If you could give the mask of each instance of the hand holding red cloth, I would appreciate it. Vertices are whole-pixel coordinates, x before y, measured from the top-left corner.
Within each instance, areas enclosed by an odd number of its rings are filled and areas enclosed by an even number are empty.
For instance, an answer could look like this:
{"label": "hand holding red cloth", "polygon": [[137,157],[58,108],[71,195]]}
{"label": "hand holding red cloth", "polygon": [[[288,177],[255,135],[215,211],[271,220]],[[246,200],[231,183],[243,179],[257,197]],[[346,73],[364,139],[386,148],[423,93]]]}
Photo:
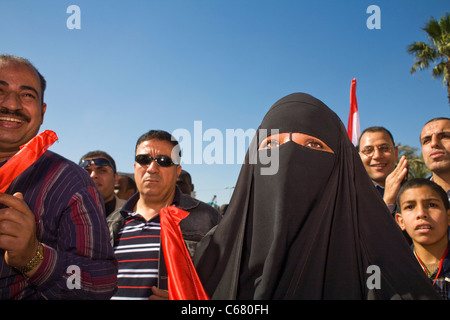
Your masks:
{"label": "hand holding red cloth", "polygon": [[183,219],[187,217],[190,213],[173,206],[163,208],[160,212],[161,238],[165,261],[168,273],[168,288],[170,300],[210,300],[205,292],[195,269],[188,251],[184,242],[179,224]]}
{"label": "hand holding red cloth", "polygon": [[12,182],[17,177],[36,161],[54,142],[58,140],[56,133],[50,130],[47,130],[36,136],[27,143],[19,148],[21,149],[0,168],[0,192],[4,193]]}

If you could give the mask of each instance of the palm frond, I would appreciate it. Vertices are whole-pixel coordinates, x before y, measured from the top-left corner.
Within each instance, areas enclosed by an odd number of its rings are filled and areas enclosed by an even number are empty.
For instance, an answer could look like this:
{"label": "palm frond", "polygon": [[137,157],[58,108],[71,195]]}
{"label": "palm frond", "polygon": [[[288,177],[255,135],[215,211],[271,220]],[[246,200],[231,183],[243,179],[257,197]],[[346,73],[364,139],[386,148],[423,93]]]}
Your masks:
{"label": "palm frond", "polygon": [[411,44],[410,44],[407,49],[407,52],[412,54],[423,50],[429,44],[427,44],[423,42],[415,42]]}
{"label": "palm frond", "polygon": [[413,147],[399,143],[398,145],[399,155],[400,158],[403,154],[408,160],[408,178],[420,177],[425,178],[430,174],[430,170],[426,166],[423,159],[422,155],[418,156],[418,148]]}
{"label": "palm frond", "polygon": [[432,78],[438,78],[443,77],[443,85],[448,87],[448,92],[449,104],[450,102],[450,80],[449,76],[450,70],[450,13],[447,13],[441,17],[439,22],[432,16],[422,29],[427,33],[428,45],[424,42],[417,42],[410,44],[407,48],[407,52],[415,57],[415,61],[410,71],[412,75],[418,69],[422,70],[429,68],[432,64]]}
{"label": "palm frond", "polygon": [[450,33],[450,13],[446,13],[445,15],[441,17],[439,24],[440,24],[442,34],[446,34],[449,35]]}
{"label": "palm frond", "polygon": [[432,70],[432,74],[433,78],[439,78],[443,76],[444,74],[445,69],[446,65],[445,62],[442,61],[442,62],[436,65]]}
{"label": "palm frond", "polygon": [[427,33],[430,40],[434,39],[438,39],[440,38],[442,33],[441,31],[441,27],[439,23],[435,18],[431,17],[427,24],[421,29],[423,30]]}
{"label": "palm frond", "polygon": [[429,45],[423,42],[418,42],[411,44],[408,48],[408,52],[413,54],[415,57],[415,62],[410,72],[413,73],[418,69],[422,70],[429,68],[430,64],[434,62],[439,56],[437,50]]}

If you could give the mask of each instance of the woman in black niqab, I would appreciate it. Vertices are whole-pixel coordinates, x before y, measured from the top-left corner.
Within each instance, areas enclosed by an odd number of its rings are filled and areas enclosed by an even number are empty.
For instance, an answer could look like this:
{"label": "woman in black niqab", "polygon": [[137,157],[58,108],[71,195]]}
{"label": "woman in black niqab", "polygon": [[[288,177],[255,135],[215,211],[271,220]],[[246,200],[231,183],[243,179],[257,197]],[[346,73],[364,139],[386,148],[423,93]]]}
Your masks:
{"label": "woman in black niqab", "polygon": [[[251,144],[237,182],[231,201],[222,221],[199,243],[194,259],[196,269],[206,291],[212,299],[440,299],[420,268],[400,230],[368,177],[356,150],[348,138],[345,128],[336,114],[320,101],[307,94],[295,93],[282,98],[273,105],[264,118]],[[320,150],[319,144],[302,145],[292,140],[296,132],[318,138],[332,152]],[[270,139],[263,141],[274,129],[291,137],[284,143],[271,143],[272,149],[258,148]]]}

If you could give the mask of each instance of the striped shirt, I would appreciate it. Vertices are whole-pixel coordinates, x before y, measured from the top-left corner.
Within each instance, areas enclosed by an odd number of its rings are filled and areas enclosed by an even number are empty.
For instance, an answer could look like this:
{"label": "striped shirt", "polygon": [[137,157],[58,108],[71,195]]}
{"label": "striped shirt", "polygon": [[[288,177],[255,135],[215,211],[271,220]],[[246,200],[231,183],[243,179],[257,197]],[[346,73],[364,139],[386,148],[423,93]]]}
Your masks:
{"label": "striped shirt", "polygon": [[[443,262],[442,269],[437,279],[436,278],[438,271],[438,269],[433,272],[429,277],[430,281],[433,282],[435,281],[434,286],[437,292],[441,295],[442,299],[446,300],[450,300],[450,252],[448,252]],[[450,233],[450,228],[449,231]],[[449,245],[450,247],[450,242]]]}
{"label": "striped shirt", "polygon": [[[443,300],[450,300],[450,249],[444,259],[440,273],[438,268],[429,275],[428,276],[432,285],[434,282],[434,287],[436,291],[440,294]],[[427,273],[414,251],[414,245],[412,245],[413,252],[419,264],[423,270]],[[450,226],[448,229],[447,235],[450,235]],[[450,240],[449,242],[449,248],[450,246]]]}
{"label": "striped shirt", "polygon": [[[45,249],[44,258],[40,266],[31,278],[27,279],[15,269],[6,264],[3,255],[0,255],[0,299],[109,299],[116,289],[117,273],[117,263],[114,257],[105,218],[103,201],[92,180],[84,169],[72,162],[50,151],[46,151],[39,159],[13,181],[7,190],[7,194],[22,192],[26,203],[35,216],[37,237]],[[69,282],[73,275],[80,279],[80,289],[74,289],[73,282]],[[78,267],[79,274],[73,274],[74,266]]]}
{"label": "striped shirt", "polygon": [[133,212],[128,214],[124,225],[119,233],[119,238],[115,243],[114,252],[117,258],[119,266],[118,279],[118,290],[112,298],[114,300],[147,300],[152,293],[151,286],[157,286],[158,278],[158,271],[160,247],[160,231],[161,229],[158,215],[147,221],[137,213]]}
{"label": "striped shirt", "polygon": [[[438,277],[434,285],[434,287],[436,290],[441,296],[443,300],[450,300],[450,278],[443,276],[442,277]],[[432,277],[430,277],[430,280],[435,279]]]}

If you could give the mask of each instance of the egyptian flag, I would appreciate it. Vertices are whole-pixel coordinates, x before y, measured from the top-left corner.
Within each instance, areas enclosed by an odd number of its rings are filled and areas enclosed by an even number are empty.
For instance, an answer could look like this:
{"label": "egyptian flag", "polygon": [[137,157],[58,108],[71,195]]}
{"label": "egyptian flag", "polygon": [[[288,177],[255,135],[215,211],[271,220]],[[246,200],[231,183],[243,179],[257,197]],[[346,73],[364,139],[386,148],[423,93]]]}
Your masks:
{"label": "egyptian flag", "polygon": [[161,234],[161,238],[165,262],[168,273],[168,291],[170,300],[210,300],[205,292],[195,269],[188,251],[184,242],[179,223],[190,214],[188,212],[174,206],[164,207],[160,212]]}
{"label": "egyptian flag", "polygon": [[27,143],[19,148],[21,149],[0,168],[0,192],[4,193],[15,178],[17,177],[35,162],[58,138],[55,132],[46,129],[44,132],[36,136]]}
{"label": "egyptian flag", "polygon": [[356,79],[352,79],[351,85],[350,98],[350,109],[347,130],[348,135],[354,146],[357,146],[360,135],[360,126],[358,109],[356,95]]}

